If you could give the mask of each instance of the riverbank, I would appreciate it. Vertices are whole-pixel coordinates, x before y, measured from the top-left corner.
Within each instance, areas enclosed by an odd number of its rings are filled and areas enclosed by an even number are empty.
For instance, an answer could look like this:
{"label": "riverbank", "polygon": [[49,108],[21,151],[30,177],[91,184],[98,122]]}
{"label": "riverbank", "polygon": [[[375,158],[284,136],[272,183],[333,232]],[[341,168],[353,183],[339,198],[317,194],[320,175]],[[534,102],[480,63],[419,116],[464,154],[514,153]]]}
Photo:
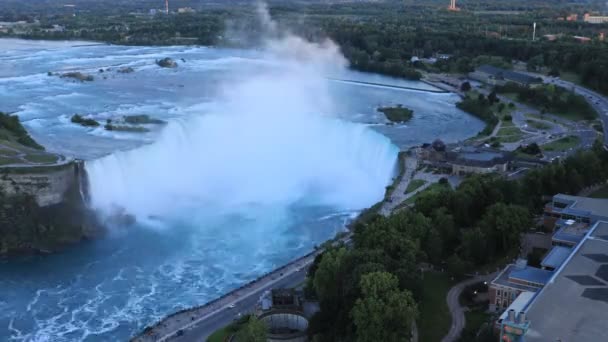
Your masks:
{"label": "riverbank", "polygon": [[[257,296],[281,282],[301,284],[306,278],[307,269],[318,255],[324,252],[324,248],[320,247],[282,266],[207,303],[173,313],[145,329],[130,340],[134,342],[153,342],[167,341],[180,336],[189,335],[188,330],[193,330],[201,323],[213,316],[227,312],[227,317],[231,319],[234,311],[230,311],[232,305],[236,306],[240,302],[249,299],[253,307],[257,301]],[[344,227],[349,231],[325,243],[334,245],[350,243],[351,232],[350,228],[360,222],[364,222],[373,216],[378,214],[385,203],[390,200],[392,192],[401,181],[406,171],[403,165],[405,158],[404,152],[400,152],[398,159],[397,172],[391,184],[386,187],[385,195],[382,200],[369,208],[362,211],[357,218]]]}

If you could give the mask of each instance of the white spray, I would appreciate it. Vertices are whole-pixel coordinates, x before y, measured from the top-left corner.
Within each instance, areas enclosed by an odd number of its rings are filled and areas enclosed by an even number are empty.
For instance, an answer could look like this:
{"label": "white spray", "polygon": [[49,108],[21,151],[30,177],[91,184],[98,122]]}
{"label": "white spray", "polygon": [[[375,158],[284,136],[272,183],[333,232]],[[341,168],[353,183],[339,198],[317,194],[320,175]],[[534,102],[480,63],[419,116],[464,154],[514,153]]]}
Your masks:
{"label": "white spray", "polygon": [[[331,42],[311,43],[290,34],[267,41],[264,48],[265,58],[277,66],[257,73],[237,76],[238,81],[222,85],[219,98],[210,112],[169,124],[156,143],[126,152],[119,152],[87,164],[92,205],[102,212],[108,213],[118,207],[139,217],[182,215],[185,211],[212,207],[217,213],[238,211],[247,206],[286,207],[297,203],[332,206],[340,210],[361,209],[381,199],[394,171],[397,149],[387,138],[363,126],[341,121],[328,115],[333,112],[325,75],[329,72],[344,70],[346,63],[337,46]],[[276,31],[276,25],[268,19],[265,27]]]}

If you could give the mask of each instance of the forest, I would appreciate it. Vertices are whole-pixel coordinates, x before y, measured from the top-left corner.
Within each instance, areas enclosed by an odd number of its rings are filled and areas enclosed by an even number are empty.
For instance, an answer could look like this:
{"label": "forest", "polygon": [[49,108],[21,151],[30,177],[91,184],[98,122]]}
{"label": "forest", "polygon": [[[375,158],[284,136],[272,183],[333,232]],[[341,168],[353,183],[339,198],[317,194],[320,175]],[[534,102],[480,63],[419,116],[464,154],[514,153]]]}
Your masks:
{"label": "forest", "polygon": [[[608,24],[596,25],[556,20],[569,13],[581,13],[595,6],[562,2],[549,6],[544,1],[510,2],[508,6],[497,1],[474,1],[463,3],[463,12],[448,12],[439,0],[421,4],[413,2],[387,1],[380,3],[342,3],[271,1],[270,6],[271,14],[282,29],[316,40],[329,37],[338,43],[354,69],[379,73],[411,79],[419,79],[422,73],[410,62],[411,56],[430,57],[438,53],[450,55],[450,59],[441,61],[438,66],[441,71],[465,73],[484,62],[478,57],[502,58],[507,66],[514,60],[528,62],[533,70],[550,70],[555,74],[570,72],[579,76],[581,84],[608,94],[608,50],[605,42],[598,39],[600,32],[606,31]],[[45,7],[46,2],[16,5],[4,12],[2,20],[25,19],[32,23],[26,30],[9,30],[2,35],[36,39],[74,39],[91,40],[122,44],[145,45],[193,44],[225,46],[251,46],[260,42],[263,27],[257,20],[255,7],[238,1],[218,3],[199,1],[189,4],[183,1],[173,2],[172,11],[181,6],[193,6],[199,12],[182,14],[149,14],[151,3],[143,1],[119,2],[113,7],[99,4],[73,8]],[[593,37],[590,42],[583,44],[571,39],[573,35]],[[565,36],[552,42],[541,37],[546,34],[557,34]],[[537,23],[536,41],[532,41],[532,23]],[[49,30],[52,25],[60,25],[65,29],[58,31]],[[116,8],[124,8],[120,13],[116,13]]]}
{"label": "forest", "polygon": [[352,247],[340,246],[328,249],[316,259],[309,271],[308,291],[320,300],[321,311],[312,318],[309,331],[315,341],[409,341],[410,336],[403,333],[411,330],[411,322],[417,318],[417,304],[421,291],[421,273],[417,267],[422,263],[429,263],[456,276],[475,270],[517,253],[519,249],[519,234],[534,227],[533,216],[541,213],[547,197],[558,193],[575,194],[583,188],[606,180],[608,176],[608,153],[598,141],[592,150],[578,152],[561,163],[557,162],[532,171],[519,180],[510,181],[495,175],[478,175],[469,177],[454,190],[446,186],[441,191],[424,193],[417,198],[413,209],[401,211],[388,217],[367,215],[355,224]]}

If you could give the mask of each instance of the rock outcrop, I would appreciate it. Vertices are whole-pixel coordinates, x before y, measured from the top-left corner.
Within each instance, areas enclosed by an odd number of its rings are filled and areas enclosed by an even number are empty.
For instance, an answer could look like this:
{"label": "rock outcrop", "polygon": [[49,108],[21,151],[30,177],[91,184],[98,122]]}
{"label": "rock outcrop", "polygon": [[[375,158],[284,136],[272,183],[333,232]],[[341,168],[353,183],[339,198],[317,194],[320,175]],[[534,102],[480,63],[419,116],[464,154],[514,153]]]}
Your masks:
{"label": "rock outcrop", "polygon": [[85,239],[89,239],[100,235],[103,231],[94,214],[86,207],[86,176],[82,162],[72,162],[64,165],[40,167],[8,168],[0,169],[0,255],[47,253],[57,251],[65,246]]}
{"label": "rock outcrop", "polygon": [[167,57],[156,61],[157,65],[161,66],[159,67],[170,68],[176,68],[178,65],[175,61],[170,58]]}

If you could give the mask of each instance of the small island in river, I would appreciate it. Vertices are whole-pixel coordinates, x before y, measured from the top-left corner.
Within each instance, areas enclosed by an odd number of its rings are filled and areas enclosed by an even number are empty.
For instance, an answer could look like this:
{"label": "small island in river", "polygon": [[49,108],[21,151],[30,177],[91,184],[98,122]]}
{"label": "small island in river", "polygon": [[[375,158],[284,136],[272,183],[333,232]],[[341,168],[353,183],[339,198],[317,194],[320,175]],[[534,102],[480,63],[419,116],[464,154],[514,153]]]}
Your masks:
{"label": "small island in river", "polygon": [[412,110],[401,105],[398,105],[394,107],[380,107],[376,110],[379,112],[382,112],[388,120],[394,123],[403,123],[409,121],[413,116],[413,110]]}

